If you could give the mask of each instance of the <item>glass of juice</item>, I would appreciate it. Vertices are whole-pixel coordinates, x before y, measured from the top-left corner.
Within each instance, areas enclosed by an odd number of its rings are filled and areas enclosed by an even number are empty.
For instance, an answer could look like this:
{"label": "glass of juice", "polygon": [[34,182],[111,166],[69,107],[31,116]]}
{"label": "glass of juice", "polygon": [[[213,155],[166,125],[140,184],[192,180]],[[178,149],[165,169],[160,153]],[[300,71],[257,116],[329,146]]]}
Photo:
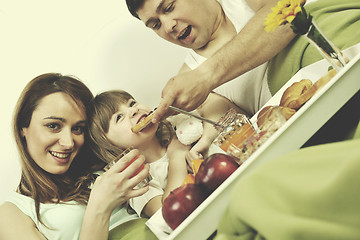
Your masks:
{"label": "glass of juice", "polygon": [[[135,148],[131,146],[130,146],[121,153],[113,160],[104,167],[105,172],[106,171],[108,170],[117,162],[128,153]],[[149,174],[146,178],[141,181],[135,188],[141,188],[147,185],[152,179],[151,175]],[[133,177],[137,175],[144,167],[144,164],[142,164],[135,172],[131,177]],[[124,170],[140,156],[137,156],[139,155],[135,156],[123,170]]]}

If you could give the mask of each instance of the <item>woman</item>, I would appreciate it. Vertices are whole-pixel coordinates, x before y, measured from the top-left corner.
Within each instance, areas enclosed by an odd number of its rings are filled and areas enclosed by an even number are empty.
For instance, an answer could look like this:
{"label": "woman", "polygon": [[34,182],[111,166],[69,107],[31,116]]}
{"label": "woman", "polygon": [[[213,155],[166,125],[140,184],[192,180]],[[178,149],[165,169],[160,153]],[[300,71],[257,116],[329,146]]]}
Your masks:
{"label": "woman", "polygon": [[95,179],[94,171],[99,170],[104,166],[96,159],[91,157],[83,148],[86,144],[87,108],[93,96],[89,89],[80,81],[70,76],[64,76],[54,73],[49,73],[38,76],[29,82],[21,94],[15,110],[14,121],[14,132],[21,159],[22,169],[21,179],[16,192],[0,208],[0,239],[62,239],[66,240],[75,239],[109,239],[109,228],[127,222],[126,232],[132,227],[130,223],[135,222],[139,219],[137,215],[128,213],[122,204],[130,198],[144,194],[149,187],[132,190],[136,185],[148,175],[149,168],[146,164],[144,168],[138,175],[130,179],[132,175],[144,161],[145,157],[141,156],[122,172],[125,166],[134,156],[139,155],[137,150],[132,151],[108,171]]}

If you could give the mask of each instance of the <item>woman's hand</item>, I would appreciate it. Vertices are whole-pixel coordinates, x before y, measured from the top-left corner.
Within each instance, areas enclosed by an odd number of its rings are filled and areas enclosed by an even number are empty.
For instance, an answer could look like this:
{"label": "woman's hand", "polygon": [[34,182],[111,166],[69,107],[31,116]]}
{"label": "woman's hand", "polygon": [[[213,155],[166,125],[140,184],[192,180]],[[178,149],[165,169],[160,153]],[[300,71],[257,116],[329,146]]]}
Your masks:
{"label": "woman's hand", "polygon": [[136,197],[141,195],[148,191],[149,186],[137,189],[133,188],[149,174],[149,165],[146,163],[144,167],[136,176],[132,177],[138,168],[143,164],[145,160],[144,156],[140,155],[136,160],[127,167],[126,166],[139,154],[139,150],[132,150],[123,157],[106,172],[97,178],[93,186],[85,213],[79,239],[93,240],[108,239],[109,226],[111,213],[114,209],[122,204],[130,198]]}
{"label": "woman's hand", "polygon": [[128,199],[142,195],[148,190],[148,186],[138,189],[133,188],[144,179],[149,173],[149,165],[145,163],[144,167],[136,176],[132,177],[136,170],[145,162],[145,157],[141,155],[132,163],[127,168],[126,166],[139,154],[138,150],[132,150],[122,158],[106,172],[97,178],[92,189],[88,205],[95,204],[103,211],[111,214],[114,209],[128,200]]}

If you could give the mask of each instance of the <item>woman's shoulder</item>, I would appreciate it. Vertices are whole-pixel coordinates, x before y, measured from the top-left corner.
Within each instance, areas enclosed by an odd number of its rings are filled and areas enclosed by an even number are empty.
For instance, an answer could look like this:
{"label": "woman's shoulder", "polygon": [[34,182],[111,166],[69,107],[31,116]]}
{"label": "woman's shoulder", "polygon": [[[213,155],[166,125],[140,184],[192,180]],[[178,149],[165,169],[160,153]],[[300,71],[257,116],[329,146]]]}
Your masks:
{"label": "woman's shoulder", "polygon": [[5,202],[0,205],[0,239],[16,239],[16,237],[25,237],[28,233],[33,232],[30,234],[40,234],[36,231],[35,233],[36,227],[33,221],[26,215],[14,204],[10,202]]}
{"label": "woman's shoulder", "polygon": [[4,219],[6,221],[13,216],[26,216],[15,204],[6,201],[0,205],[0,222],[1,224]]}

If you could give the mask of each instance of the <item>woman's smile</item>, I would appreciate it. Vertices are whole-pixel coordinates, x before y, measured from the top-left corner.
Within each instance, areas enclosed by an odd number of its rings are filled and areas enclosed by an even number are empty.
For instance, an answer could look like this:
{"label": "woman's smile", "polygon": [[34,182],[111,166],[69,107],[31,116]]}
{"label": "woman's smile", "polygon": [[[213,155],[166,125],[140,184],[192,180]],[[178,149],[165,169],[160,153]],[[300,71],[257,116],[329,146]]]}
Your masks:
{"label": "woman's smile", "polygon": [[72,153],[66,153],[51,151],[49,151],[50,155],[52,155],[57,162],[61,164],[65,164],[69,162],[71,154]]}
{"label": "woman's smile", "polygon": [[53,93],[42,98],[34,111],[29,126],[22,129],[22,134],[26,141],[29,153],[32,158],[41,168],[50,173],[55,174],[62,174],[66,172],[82,146],[84,142],[84,130],[86,123],[86,115],[84,109],[78,106],[71,97],[64,93]]}

